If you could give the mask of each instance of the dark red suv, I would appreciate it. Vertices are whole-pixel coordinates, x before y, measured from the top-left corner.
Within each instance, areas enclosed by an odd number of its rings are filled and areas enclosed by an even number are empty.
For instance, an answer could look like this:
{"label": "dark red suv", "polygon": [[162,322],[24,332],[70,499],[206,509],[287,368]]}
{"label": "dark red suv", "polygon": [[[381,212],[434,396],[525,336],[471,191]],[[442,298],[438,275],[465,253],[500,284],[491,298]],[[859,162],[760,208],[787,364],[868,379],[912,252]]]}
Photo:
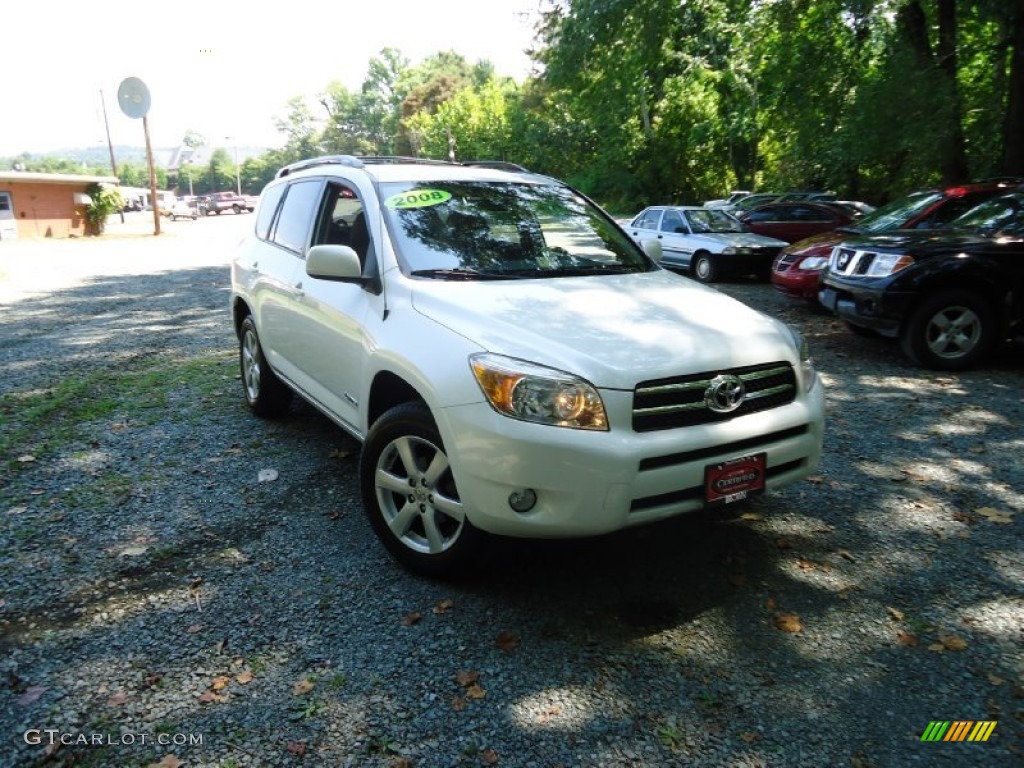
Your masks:
{"label": "dark red suv", "polygon": [[774,261],[771,277],[772,286],[787,296],[816,302],[821,273],[828,261],[834,247],[845,239],[854,235],[869,236],[899,229],[930,229],[943,227],[977,205],[1016,186],[1014,179],[973,183],[948,188],[917,191],[881,207],[854,222],[837,229],[800,240],[783,249]]}

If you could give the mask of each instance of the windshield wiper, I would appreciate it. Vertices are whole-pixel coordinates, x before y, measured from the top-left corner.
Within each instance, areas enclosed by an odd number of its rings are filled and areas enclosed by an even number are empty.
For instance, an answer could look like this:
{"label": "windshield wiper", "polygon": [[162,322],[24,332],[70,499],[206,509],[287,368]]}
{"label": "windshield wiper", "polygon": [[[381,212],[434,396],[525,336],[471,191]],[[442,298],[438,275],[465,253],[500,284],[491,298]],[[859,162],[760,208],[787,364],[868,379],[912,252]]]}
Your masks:
{"label": "windshield wiper", "polygon": [[482,272],[477,270],[465,268],[436,268],[434,269],[425,269],[415,270],[410,273],[412,276],[451,280],[484,280],[505,279],[504,275],[491,272]]}
{"label": "windshield wiper", "polygon": [[625,274],[638,271],[636,268],[623,265],[596,264],[594,265],[561,267],[557,269],[543,272],[544,276],[584,276],[598,274]]}

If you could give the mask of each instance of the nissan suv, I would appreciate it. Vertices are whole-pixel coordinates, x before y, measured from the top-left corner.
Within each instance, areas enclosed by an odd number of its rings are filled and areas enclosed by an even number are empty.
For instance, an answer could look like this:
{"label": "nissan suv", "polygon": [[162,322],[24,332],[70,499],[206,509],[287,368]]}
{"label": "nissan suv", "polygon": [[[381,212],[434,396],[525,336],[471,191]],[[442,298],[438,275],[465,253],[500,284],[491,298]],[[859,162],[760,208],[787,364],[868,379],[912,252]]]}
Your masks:
{"label": "nissan suv", "polygon": [[600,208],[566,184],[501,163],[462,164],[408,159],[327,156],[287,165],[262,192],[252,231],[233,258],[231,303],[246,403],[259,416],[281,415],[296,392],[362,443],[359,470],[363,504],[372,528],[393,556],[412,571],[433,575],[458,571],[486,533],[525,537],[573,537],[604,533],[719,504],[727,504],[808,476],[819,462],[823,431],[823,390],[802,337],[780,322],[658,265],[658,243],[640,247]]}

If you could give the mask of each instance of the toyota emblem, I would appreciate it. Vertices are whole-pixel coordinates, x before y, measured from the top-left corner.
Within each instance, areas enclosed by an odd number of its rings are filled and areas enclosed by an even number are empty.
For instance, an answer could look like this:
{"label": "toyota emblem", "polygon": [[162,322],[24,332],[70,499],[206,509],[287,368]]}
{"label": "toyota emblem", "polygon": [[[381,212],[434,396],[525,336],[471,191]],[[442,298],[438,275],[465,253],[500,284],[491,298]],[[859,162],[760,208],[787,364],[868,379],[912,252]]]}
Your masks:
{"label": "toyota emblem", "polygon": [[726,413],[736,410],[742,403],[746,394],[745,386],[743,382],[738,376],[730,374],[719,374],[711,380],[708,387],[705,391],[704,400],[710,410],[720,413]]}

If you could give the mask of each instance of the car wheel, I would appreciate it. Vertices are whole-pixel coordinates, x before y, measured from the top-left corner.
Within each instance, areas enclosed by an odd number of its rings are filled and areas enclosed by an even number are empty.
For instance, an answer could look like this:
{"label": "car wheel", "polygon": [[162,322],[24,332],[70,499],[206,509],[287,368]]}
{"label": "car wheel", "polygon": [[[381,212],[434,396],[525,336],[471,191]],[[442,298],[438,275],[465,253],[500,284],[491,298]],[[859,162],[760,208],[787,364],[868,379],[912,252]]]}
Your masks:
{"label": "car wheel", "polygon": [[700,282],[709,283],[716,281],[719,276],[718,264],[714,261],[710,253],[704,251],[700,251],[694,254],[691,263],[691,272]]}
{"label": "car wheel", "polygon": [[904,353],[919,365],[940,370],[962,370],[972,365],[986,353],[992,342],[996,324],[995,314],[982,297],[972,292],[955,290],[940,293],[922,302],[912,314],[901,335],[901,342]]}
{"label": "car wheel", "polygon": [[242,323],[240,331],[240,350],[239,354],[242,385],[247,404],[254,413],[260,416],[273,416],[283,414],[289,407],[292,397],[292,392],[276,375],[266,362],[252,317],[248,315]]}
{"label": "car wheel", "polygon": [[373,529],[390,553],[409,570],[428,576],[450,575],[463,566],[475,552],[482,535],[465,516],[442,440],[428,408],[421,402],[409,402],[392,407],[372,425],[362,449],[360,471],[364,508]]}

